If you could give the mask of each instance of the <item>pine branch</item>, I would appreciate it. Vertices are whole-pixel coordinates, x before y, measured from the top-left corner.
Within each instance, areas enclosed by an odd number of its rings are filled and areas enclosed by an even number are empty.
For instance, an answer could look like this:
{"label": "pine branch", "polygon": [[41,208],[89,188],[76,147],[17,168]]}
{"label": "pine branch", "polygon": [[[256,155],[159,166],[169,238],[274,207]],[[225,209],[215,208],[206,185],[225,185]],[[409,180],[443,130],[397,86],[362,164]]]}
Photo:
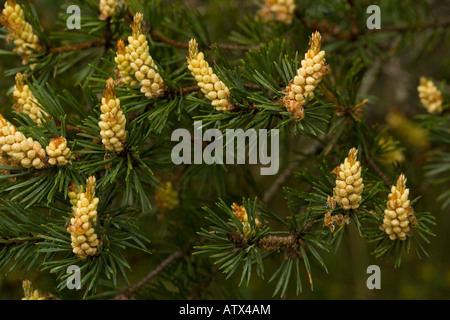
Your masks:
{"label": "pine branch", "polygon": [[34,244],[41,241],[45,241],[40,237],[43,236],[48,236],[48,234],[32,234],[25,236],[17,235],[19,236],[0,237],[1,242],[0,245],[0,250],[1,250],[6,247],[7,248],[20,245],[24,243],[28,243],[32,242]]}
{"label": "pine branch", "polygon": [[[76,132],[81,133],[89,134],[89,132],[74,125],[72,125],[68,123],[67,122],[66,127],[67,130]],[[95,143],[94,140],[93,142]]]}
{"label": "pine branch", "polygon": [[49,52],[57,55],[62,53],[69,52],[97,47],[105,46],[106,50],[110,45],[112,39],[111,24],[110,17],[106,24],[103,36],[103,38],[91,41],[82,42],[80,43],[74,44],[58,47],[53,47],[48,49]]}
{"label": "pine branch", "polygon": [[311,154],[303,155],[298,156],[295,160],[290,163],[286,168],[278,177],[264,194],[262,199],[263,203],[268,204],[273,198],[279,189],[291,175],[294,170],[299,166],[301,161],[306,157],[310,155],[316,155],[320,154],[323,150],[323,146],[320,146],[317,142],[309,148],[315,150]]}
{"label": "pine branch", "polygon": [[[426,23],[422,25],[412,26],[398,25],[384,26],[380,29],[368,29],[358,30],[357,25],[354,21],[354,17],[348,17],[352,22],[350,32],[342,33],[339,27],[335,24],[329,24],[325,21],[318,22],[316,19],[311,22],[306,21],[304,15],[298,10],[294,10],[295,17],[306,27],[311,30],[318,30],[324,38],[329,37],[333,37],[341,40],[354,41],[361,36],[379,33],[392,32],[404,33],[422,31],[429,29],[446,28],[444,27],[450,26],[450,19],[446,19],[441,21]],[[350,1],[349,0],[350,6],[353,6]]]}
{"label": "pine branch", "polygon": [[404,33],[418,31],[423,31],[429,29],[446,28],[444,27],[450,26],[450,18],[443,20],[434,22],[426,23],[422,25],[413,26],[397,25],[383,27],[380,29],[370,29],[365,32],[365,33],[370,34],[384,32],[395,32]]}
{"label": "pine branch", "polygon": [[49,48],[49,52],[55,54],[62,54],[62,53],[74,51],[86,49],[94,47],[98,47],[103,46],[106,44],[107,41],[104,37],[103,39],[99,39],[97,40],[78,43],[59,47],[55,47]]}
{"label": "pine branch", "polygon": [[369,164],[376,173],[384,182],[387,186],[391,186],[392,184],[392,182],[386,175],[379,167],[375,162],[373,158],[370,158],[368,161]]}
{"label": "pine branch", "polygon": [[211,46],[212,48],[216,48],[218,47],[225,50],[236,51],[244,51],[255,50],[259,50],[261,49],[261,45],[248,46],[238,45],[229,44],[225,44],[221,43],[223,44],[212,44]]}
{"label": "pine branch", "polygon": [[[167,37],[163,36],[155,31],[154,30],[150,30],[150,34],[152,38],[160,42],[162,42],[178,48],[186,49],[190,48],[187,42],[183,42],[174,40]],[[221,44],[210,44],[209,46],[212,48],[216,48],[218,47],[225,50],[234,51],[241,51],[258,50],[262,47],[260,45],[250,46],[227,44],[219,43]]]}
{"label": "pine branch", "polygon": [[124,289],[117,295],[112,300],[129,300],[133,295],[154,278],[168,266],[173,262],[183,257],[187,254],[187,251],[180,249],[172,254],[167,258],[159,265],[136,284],[129,288]]}
{"label": "pine branch", "polygon": [[[186,49],[190,48],[187,41],[183,42],[172,39],[169,38],[160,34],[154,30],[149,30],[150,36],[157,41],[165,43],[177,48]],[[222,49],[232,51],[241,51],[258,50],[262,47],[260,45],[250,46],[237,45],[229,44],[210,44],[209,46],[213,48],[219,47]],[[133,20],[134,14],[130,7],[125,18],[125,19],[131,23]]]}
{"label": "pine branch", "polygon": [[305,224],[301,231],[300,231],[298,236],[300,237],[304,235],[311,230],[314,224],[314,223],[321,217],[317,216],[313,218],[306,224]]}

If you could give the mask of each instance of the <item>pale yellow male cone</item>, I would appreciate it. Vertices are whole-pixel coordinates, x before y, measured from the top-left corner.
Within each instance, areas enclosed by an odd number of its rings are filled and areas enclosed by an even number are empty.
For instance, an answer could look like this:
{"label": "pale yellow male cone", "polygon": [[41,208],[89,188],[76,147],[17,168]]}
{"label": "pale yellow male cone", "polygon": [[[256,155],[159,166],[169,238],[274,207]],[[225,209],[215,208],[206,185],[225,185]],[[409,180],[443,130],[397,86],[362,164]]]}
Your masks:
{"label": "pale yellow male cone", "polygon": [[157,71],[158,69],[149,52],[149,45],[145,34],[143,34],[143,17],[142,13],[136,13],[132,25],[132,35],[128,39],[128,43],[127,50],[129,54],[130,64],[134,71],[135,78],[138,80],[141,86],[141,92],[144,93],[147,98],[156,98],[163,95],[167,88],[163,80]]}
{"label": "pale yellow male cone", "polygon": [[73,209],[74,217],[70,220],[71,223],[67,230],[71,233],[72,247],[74,252],[80,260],[85,260],[90,256],[94,256],[98,254],[97,246],[100,244],[94,228],[97,220],[97,210],[99,199],[95,197],[95,177],[92,176],[88,178],[86,186],[86,192],[82,192],[76,195],[69,196],[72,202],[73,199],[78,198],[76,205]]}
{"label": "pale yellow male cone", "polygon": [[31,138],[27,138],[24,134],[17,130],[15,126],[10,123],[0,114],[0,144],[1,150],[12,158],[15,162],[20,163],[21,166],[25,168],[32,168],[41,169],[45,167],[48,159],[44,150],[39,142],[35,141]]}
{"label": "pale yellow male cone", "polygon": [[24,298],[23,296],[22,300],[46,300],[46,297],[38,290],[34,290],[32,285],[31,281],[27,280],[24,280],[22,285],[24,292]]}
{"label": "pale yellow male cone", "polygon": [[305,55],[305,57],[301,62],[301,67],[297,70],[297,74],[283,92],[285,96],[282,98],[281,102],[292,115],[295,121],[299,121],[304,118],[304,105],[308,99],[310,100],[314,98],[314,90],[320,82],[325,74],[328,73],[328,68],[325,59],[325,51],[321,50],[321,35],[317,30],[311,37],[309,43],[311,47]]}
{"label": "pale yellow male cone", "polygon": [[62,137],[55,137],[50,140],[49,144],[46,148],[46,152],[49,158],[48,163],[53,166],[64,166],[68,164],[72,154],[70,149],[67,145],[67,140]]}
{"label": "pale yellow male cone", "polygon": [[328,227],[332,233],[333,232],[335,231],[335,225],[337,225],[340,227],[344,225],[344,224],[348,224],[350,223],[350,219],[348,215],[344,215],[340,214],[336,215],[332,215],[332,211],[336,208],[336,203],[334,197],[328,196],[327,202],[328,206],[330,209],[324,216],[324,225]]}
{"label": "pale yellow male cone", "polygon": [[407,180],[404,174],[401,174],[398,179],[395,185],[391,187],[391,191],[388,196],[387,209],[385,209],[385,213],[381,229],[386,232],[391,240],[401,239],[402,240],[406,240],[406,236],[410,234],[410,226],[418,224],[414,214],[414,212],[410,204],[410,200],[408,199],[409,193],[409,189],[406,188],[406,182]]}
{"label": "pale yellow male cone", "polygon": [[188,68],[198,84],[201,90],[210,101],[211,99],[211,104],[219,111],[225,111],[235,109],[230,99],[231,92],[228,88],[219,78],[213,71],[206,60],[205,60],[203,52],[199,52],[198,48],[198,44],[195,39],[191,39],[189,43]]}
{"label": "pale yellow male cone", "polygon": [[422,104],[427,110],[430,114],[436,114],[441,113],[443,109],[442,107],[443,101],[442,94],[439,90],[434,84],[432,80],[421,76],[420,80],[420,84],[417,89],[419,94],[420,100]]}
{"label": "pale yellow male cone", "polygon": [[29,56],[35,53],[34,50],[38,51],[42,49],[37,36],[34,32],[32,27],[29,23],[25,21],[23,9],[21,7],[15,0],[6,0],[0,21],[0,22],[10,33],[6,39],[10,42],[12,38],[16,47],[15,47],[14,51],[21,56],[24,64],[28,61]]}
{"label": "pale yellow male cone", "polygon": [[333,197],[337,204],[345,210],[356,209],[359,207],[362,199],[361,194],[364,187],[363,180],[361,176],[361,166],[359,161],[357,161],[358,150],[356,148],[352,148],[349,152],[348,156],[341,165],[335,168],[332,172],[337,175],[336,182],[336,186],[333,190]]}
{"label": "pale yellow male cone", "polygon": [[70,199],[70,203],[72,204],[72,208],[73,212],[77,207],[77,204],[80,199],[81,193],[85,193],[84,186],[81,186],[79,190],[74,182],[72,182],[72,183],[68,190],[68,195]]}
{"label": "pale yellow male cone", "polygon": [[102,20],[105,20],[116,16],[119,10],[120,6],[121,5],[120,0],[100,0],[99,5],[100,14],[99,18]]}
{"label": "pale yellow male cone", "polygon": [[21,112],[28,115],[39,127],[43,126],[43,120],[44,116],[49,118],[49,115],[38,105],[34,102],[37,100],[34,96],[29,87],[25,82],[26,74],[17,73],[15,79],[15,85],[13,95],[16,101],[14,107],[17,112]]}
{"label": "pale yellow male cone", "polygon": [[102,143],[105,149],[114,152],[119,153],[124,150],[124,147],[127,135],[126,126],[126,118],[120,106],[120,101],[116,96],[114,79],[109,78],[107,82],[106,88],[102,99],[100,121],[99,120],[100,134],[102,138]]}
{"label": "pale yellow male cone", "polygon": [[116,69],[116,77],[118,77],[118,85],[124,84],[127,85],[137,85],[140,83],[134,77],[135,72],[133,68],[130,64],[131,63],[130,59],[130,55],[127,48],[125,46],[123,40],[119,39],[117,43],[117,48],[115,60],[117,68]]}
{"label": "pale yellow male cone", "polygon": [[264,6],[258,13],[259,17],[265,20],[270,20],[281,21],[289,24],[292,22],[292,18],[296,7],[294,0],[264,0]]}
{"label": "pale yellow male cone", "polygon": [[[248,219],[248,215],[244,206],[241,206],[236,203],[233,203],[231,208],[233,212],[233,213],[241,222],[243,226],[243,231],[245,238],[248,238],[254,235],[254,231],[251,226]],[[262,223],[260,222],[258,218],[255,217],[255,223],[257,227],[262,227]]]}

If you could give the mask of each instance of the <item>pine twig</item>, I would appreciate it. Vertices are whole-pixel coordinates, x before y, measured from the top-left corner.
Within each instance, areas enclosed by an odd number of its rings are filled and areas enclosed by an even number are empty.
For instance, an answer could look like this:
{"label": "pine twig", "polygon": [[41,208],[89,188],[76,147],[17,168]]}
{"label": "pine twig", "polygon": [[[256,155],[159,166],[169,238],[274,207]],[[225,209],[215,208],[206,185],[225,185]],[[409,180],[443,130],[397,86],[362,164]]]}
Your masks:
{"label": "pine twig", "polygon": [[106,40],[107,39],[103,38],[102,39],[98,39],[93,41],[89,41],[58,47],[49,48],[49,52],[55,54],[60,54],[73,51],[86,49],[94,47],[98,47],[103,46],[106,44]]}
{"label": "pine twig", "polygon": [[91,41],[88,41],[70,45],[58,47],[49,48],[48,50],[49,52],[57,55],[62,53],[86,49],[94,47],[99,47],[104,46],[106,50],[110,47],[110,43],[112,39],[111,22],[109,18],[105,27],[103,38]]}
{"label": "pine twig", "polygon": [[393,185],[392,184],[392,182],[386,175],[379,167],[371,157],[368,161],[369,164],[376,173],[384,182],[387,186]]}
{"label": "pine twig", "polygon": [[0,240],[2,240],[0,243],[0,251],[7,247],[7,249],[12,247],[21,245],[25,243],[31,243],[35,244],[40,241],[45,241],[39,236],[50,236],[47,234],[29,234],[31,235],[23,236],[20,235],[16,236],[11,236],[1,237]]}
{"label": "pine twig", "polygon": [[304,235],[311,230],[314,224],[314,223],[321,217],[317,216],[313,218],[309,221],[309,222],[305,224],[300,232],[299,231],[298,237],[300,237]]}
{"label": "pine twig", "polygon": [[81,133],[89,134],[89,132],[74,125],[72,125],[68,123],[67,122],[66,127],[67,130],[76,132]]}
{"label": "pine twig", "polygon": [[303,159],[303,157],[299,157],[298,159],[290,163],[286,168],[277,178],[270,187],[264,194],[262,199],[263,203],[268,204],[273,198],[278,191],[282,184],[284,184],[291,174],[297,167],[300,163],[301,159]]}
{"label": "pine twig", "polygon": [[[314,30],[318,30],[324,38],[328,37],[334,37],[338,39],[353,41],[361,36],[384,32],[393,32],[404,33],[431,29],[444,28],[450,26],[450,18],[440,21],[426,23],[421,25],[413,26],[398,25],[384,26],[380,29],[366,29],[358,30],[357,25],[354,20],[354,17],[349,17],[352,22],[350,32],[342,33],[340,29],[336,24],[330,25],[323,21],[320,22],[316,21],[306,21],[305,17],[299,10],[295,10],[294,14],[299,21],[307,28]],[[349,7],[354,7],[353,1],[348,1]]]}
{"label": "pine twig", "polygon": [[[298,167],[300,163],[307,155],[299,155],[294,161],[289,164],[273,183],[270,187],[264,194],[262,198],[263,203],[268,204],[273,198],[280,188],[285,182],[289,177],[294,170]],[[310,154],[318,155],[323,151],[323,147],[317,144],[317,142],[310,147],[314,151]]]}
{"label": "pine twig", "polygon": [[[183,42],[171,39],[158,33],[154,30],[149,30],[150,36],[157,41],[165,43],[177,48],[188,49],[189,45],[187,42]],[[219,47],[225,50],[236,51],[241,51],[258,50],[262,47],[260,45],[250,46],[239,45],[229,44],[210,44],[211,47]],[[134,14],[130,7],[126,16],[126,20],[131,21],[133,20]]]}
{"label": "pine twig", "polygon": [[214,48],[218,47],[225,50],[236,51],[244,51],[255,50],[259,50],[261,49],[261,45],[246,46],[242,45],[226,44],[222,44],[212,44],[211,47]]}
{"label": "pine twig", "polygon": [[119,294],[115,296],[112,300],[129,300],[133,295],[154,278],[168,266],[173,262],[181,258],[187,254],[187,251],[180,249],[172,254],[153,270],[137,283],[131,287],[123,289]]}
{"label": "pine twig", "polygon": [[[150,34],[152,38],[160,42],[162,42],[178,48],[186,49],[190,48],[187,42],[182,42],[171,39],[160,34],[153,30],[150,30]],[[221,43],[223,44],[213,44],[209,45],[213,48],[215,48],[220,47],[221,49],[233,51],[241,51],[258,50],[262,47],[259,45],[249,46],[229,44],[225,44]]]}
{"label": "pine twig", "polygon": [[433,22],[422,24],[424,25],[411,26],[399,25],[395,25],[383,27],[380,29],[371,29],[366,32],[368,34],[378,33],[383,32],[396,32],[403,33],[415,31],[420,31],[428,29],[432,29],[443,28],[449,26],[450,26],[450,18],[440,21]]}
{"label": "pine twig", "polygon": [[182,42],[171,39],[161,35],[153,30],[149,30],[151,31],[149,32],[152,38],[159,41],[170,45],[174,47],[186,49],[188,49],[189,46],[187,42]]}

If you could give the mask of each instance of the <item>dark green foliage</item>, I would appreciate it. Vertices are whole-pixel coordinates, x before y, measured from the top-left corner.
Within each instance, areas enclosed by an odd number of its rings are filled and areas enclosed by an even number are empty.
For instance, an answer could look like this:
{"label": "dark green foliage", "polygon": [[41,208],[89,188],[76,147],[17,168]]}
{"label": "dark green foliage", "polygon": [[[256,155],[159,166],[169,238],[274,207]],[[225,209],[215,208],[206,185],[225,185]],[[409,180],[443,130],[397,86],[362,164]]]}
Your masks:
{"label": "dark green foliage", "polygon": [[[67,166],[36,170],[0,165],[0,271],[6,276],[22,270],[21,278],[40,273],[52,277],[51,292],[59,298],[109,299],[125,292],[153,269],[157,275],[126,298],[147,299],[178,299],[293,298],[327,286],[327,274],[331,278],[336,268],[330,260],[344,252],[351,228],[357,231],[356,241],[367,242],[373,258],[384,258],[389,267],[400,267],[402,260],[414,250],[419,257],[426,257],[431,237],[435,235],[435,217],[442,218],[437,212],[429,213],[418,193],[427,191],[421,179],[443,187],[439,195],[428,195],[442,202],[442,210],[450,206],[450,143],[448,98],[444,81],[441,87],[446,103],[443,115],[421,115],[416,118],[428,131],[431,147],[426,152],[425,179],[421,175],[421,161],[393,162],[385,159],[395,151],[404,151],[411,159],[415,154],[384,120],[388,108],[379,104],[376,90],[365,82],[377,64],[386,65],[409,50],[414,64],[420,64],[449,32],[439,25],[426,1],[378,1],[383,11],[381,30],[367,30],[366,24],[368,1],[299,1],[291,24],[255,18],[258,7],[245,1],[206,1],[195,8],[190,1],[127,0],[115,18],[99,20],[98,0],[58,1],[57,23],[46,21],[38,0],[27,2],[19,0],[44,49],[30,57],[29,65],[21,66],[10,45],[0,50],[5,99],[0,100],[2,114],[22,132],[45,147],[54,136],[65,137],[74,156]],[[202,121],[203,129],[257,129],[280,129],[280,171],[277,176],[261,177],[252,165],[192,164],[173,165],[171,149],[178,143],[170,139],[174,129],[185,128],[193,135],[194,121]],[[115,89],[126,118],[127,139],[124,151],[119,153],[108,152],[102,145],[99,124],[101,100],[108,78],[117,78],[114,61],[117,39],[127,40],[135,12],[142,12],[151,54],[168,89],[161,98],[147,99],[137,86],[120,86]],[[83,187],[89,176],[96,176],[96,196],[100,198],[96,231],[100,238],[99,255],[80,261],[72,251],[70,234],[66,229],[72,216],[67,190],[72,183]],[[297,122],[280,101],[308,49],[309,36],[316,30],[321,31],[329,72],[314,92],[314,98],[305,103],[305,118]],[[392,240],[380,229],[390,188],[401,172],[410,174],[412,201],[418,223],[405,241]],[[359,210],[330,209],[328,200],[335,186],[335,175],[330,172],[342,162],[352,147],[358,148],[365,188]],[[187,68],[188,40],[195,38],[211,67],[230,90],[234,110],[219,113],[205,97]],[[12,110],[12,88],[16,72],[24,72],[37,103],[49,116],[40,128],[26,115]],[[168,180],[173,183],[180,203],[169,209],[161,207],[158,196]],[[82,275],[82,291],[76,292],[66,289],[67,266],[79,265]],[[66,30],[67,6],[78,5],[82,11],[81,30]],[[326,213],[348,217],[350,221],[331,230],[324,222]],[[233,202],[245,207],[249,223],[243,223],[232,213]],[[157,266],[168,257],[175,257],[160,270]],[[0,28],[2,46],[9,31]],[[277,190],[284,190],[284,199],[276,199]]]}

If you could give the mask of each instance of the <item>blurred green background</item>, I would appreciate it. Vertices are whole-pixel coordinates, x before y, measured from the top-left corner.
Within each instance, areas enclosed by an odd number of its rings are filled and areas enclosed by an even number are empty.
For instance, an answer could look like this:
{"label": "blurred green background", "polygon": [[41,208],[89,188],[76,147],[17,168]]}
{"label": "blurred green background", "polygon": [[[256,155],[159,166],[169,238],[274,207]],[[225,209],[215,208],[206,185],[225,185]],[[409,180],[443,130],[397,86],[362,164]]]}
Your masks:
{"label": "blurred green background", "polygon": [[[423,175],[424,151],[416,142],[408,140],[408,133],[392,131],[404,143],[408,174],[408,185],[414,195],[423,194],[422,198],[415,206],[416,210],[433,212],[437,224],[433,229],[436,235],[428,247],[429,256],[418,259],[415,254],[405,255],[400,269],[393,269],[393,261],[380,261],[369,254],[374,247],[367,244],[358,234],[354,224],[349,225],[346,236],[337,254],[323,254],[330,273],[314,272],[314,291],[309,290],[305,278],[303,293],[299,296],[289,293],[287,299],[450,299],[450,210],[442,211],[436,199],[444,188],[434,186]],[[386,126],[386,115],[394,108],[401,111],[410,121],[415,121],[414,116],[425,112],[417,96],[417,86],[422,75],[450,83],[450,38],[448,32],[434,35],[429,32],[421,32],[408,39],[408,45],[388,61],[376,60],[364,79],[363,86],[360,93],[372,96],[364,111],[368,121]],[[227,0],[213,0],[209,1],[191,0],[184,3],[197,9],[204,16],[212,39],[222,42],[229,42],[228,37],[245,15],[254,13],[258,8],[258,1]],[[254,276],[249,287],[242,286],[238,289],[223,289],[236,287],[239,282],[238,276],[227,280],[215,267],[211,267],[211,276],[207,278],[208,298],[269,299],[275,286]],[[133,269],[130,273],[131,283],[136,282],[162,261],[170,253],[157,251],[157,244],[164,242],[165,223],[153,216],[142,219],[142,230],[152,241],[152,256],[143,258],[139,253],[130,252],[130,263]],[[66,2],[62,0],[35,0],[35,4],[45,30],[61,30],[61,26],[55,24],[60,7]],[[0,299],[20,299],[23,295],[21,286],[22,274],[15,272],[6,277],[0,274]],[[11,116],[13,77],[0,77],[0,112],[7,117]],[[28,273],[26,278],[42,291],[54,291],[53,277],[45,273]],[[366,288],[367,267],[373,264],[379,265],[381,269],[381,290],[370,290]],[[430,7],[437,19],[444,19],[450,16],[450,1],[429,1]],[[7,68],[21,65],[18,57],[1,55],[0,60],[0,75]],[[286,211],[286,204],[280,192],[269,206],[275,212]],[[269,258],[267,266],[267,280],[278,264],[279,259]],[[58,89],[70,88],[70,73]],[[438,43],[430,50],[422,50],[430,40]],[[299,184],[292,178],[285,182],[287,186],[295,187]],[[10,45],[1,39],[0,49],[12,49]],[[268,179],[262,182],[264,186],[269,187],[272,182]],[[314,162],[306,162],[303,166],[313,166]],[[163,6],[174,2],[163,0]],[[365,16],[365,12],[358,13]]]}

